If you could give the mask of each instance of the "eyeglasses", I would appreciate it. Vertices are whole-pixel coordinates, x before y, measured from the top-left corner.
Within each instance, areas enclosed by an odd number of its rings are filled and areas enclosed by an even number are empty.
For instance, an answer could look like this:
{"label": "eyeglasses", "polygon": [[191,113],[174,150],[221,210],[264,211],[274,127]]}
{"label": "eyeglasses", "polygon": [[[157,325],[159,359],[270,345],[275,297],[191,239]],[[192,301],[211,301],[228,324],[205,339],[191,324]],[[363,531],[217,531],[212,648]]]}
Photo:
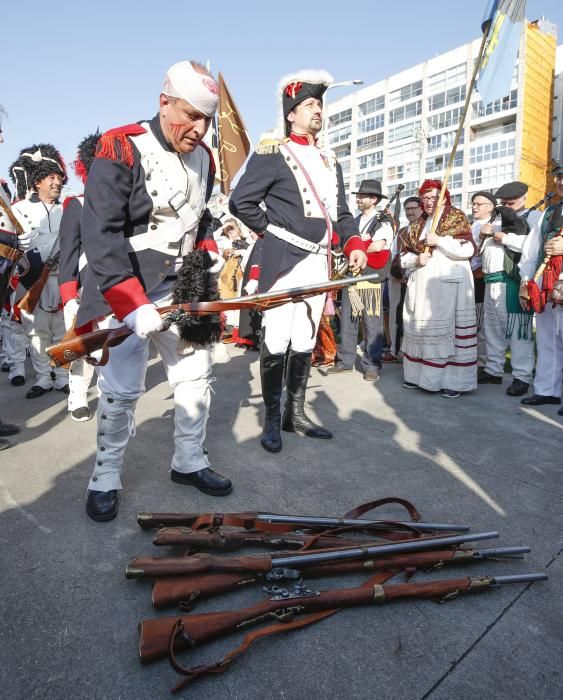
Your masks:
{"label": "eyeglasses", "polygon": [[430,202],[438,200],[439,197],[437,196],[424,196],[420,198],[422,202]]}

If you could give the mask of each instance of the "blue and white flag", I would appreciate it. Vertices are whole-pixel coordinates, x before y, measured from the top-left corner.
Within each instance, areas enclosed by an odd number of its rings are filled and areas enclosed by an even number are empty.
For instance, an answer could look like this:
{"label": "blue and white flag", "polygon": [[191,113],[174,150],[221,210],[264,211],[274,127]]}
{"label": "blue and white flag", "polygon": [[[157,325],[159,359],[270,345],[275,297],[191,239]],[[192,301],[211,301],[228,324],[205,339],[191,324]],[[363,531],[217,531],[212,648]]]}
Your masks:
{"label": "blue and white flag", "polygon": [[510,91],[514,67],[516,63],[525,9],[525,0],[490,0],[481,26],[484,33],[489,27],[488,39],[481,63],[477,86],[483,103],[487,104],[509,95]]}

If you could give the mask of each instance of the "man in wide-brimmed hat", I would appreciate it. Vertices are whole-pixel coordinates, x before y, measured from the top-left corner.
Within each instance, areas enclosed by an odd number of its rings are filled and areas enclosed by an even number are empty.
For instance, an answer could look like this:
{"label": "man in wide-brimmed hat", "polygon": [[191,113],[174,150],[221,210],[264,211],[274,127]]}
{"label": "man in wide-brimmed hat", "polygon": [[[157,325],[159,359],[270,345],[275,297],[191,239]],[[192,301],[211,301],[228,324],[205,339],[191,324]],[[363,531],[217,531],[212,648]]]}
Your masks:
{"label": "man in wide-brimmed hat", "polygon": [[380,216],[377,207],[387,196],[383,194],[380,181],[367,179],[361,182],[358,191],[354,192],[360,214],[356,220],[368,259],[366,272],[380,272],[382,278],[376,282],[359,282],[352,290],[344,289],[342,293],[341,322],[341,339],[335,365],[327,370],[330,375],[353,370],[356,356],[358,332],[361,320],[364,331],[364,346],[361,362],[365,380],[374,382],[378,380],[382,362],[382,354],[384,342],[384,322],[382,306],[382,295],[390,254],[390,249],[393,239],[392,217],[385,215]]}
{"label": "man in wide-brimmed hat", "polygon": [[[349,257],[351,269],[358,270],[366,265],[366,255],[353,218],[347,207],[341,168],[332,150],[318,147],[317,137],[322,128],[323,112],[323,96],[332,79],[326,71],[303,71],[285,77],[279,84],[284,138],[262,141],[248,163],[246,170],[230,199],[230,211],[253,231],[262,236],[260,255],[251,272],[261,293],[329,280],[333,225],[337,230],[341,245]],[[324,294],[303,303],[289,304],[265,312],[263,319],[263,341],[260,361],[263,399],[267,410],[261,445],[269,452],[281,451],[280,423],[285,431],[301,433],[311,438],[332,438],[330,431],[313,423],[304,412],[305,395],[317,331],[325,300]],[[282,423],[280,407],[286,351],[289,347],[286,377],[287,400]]]}

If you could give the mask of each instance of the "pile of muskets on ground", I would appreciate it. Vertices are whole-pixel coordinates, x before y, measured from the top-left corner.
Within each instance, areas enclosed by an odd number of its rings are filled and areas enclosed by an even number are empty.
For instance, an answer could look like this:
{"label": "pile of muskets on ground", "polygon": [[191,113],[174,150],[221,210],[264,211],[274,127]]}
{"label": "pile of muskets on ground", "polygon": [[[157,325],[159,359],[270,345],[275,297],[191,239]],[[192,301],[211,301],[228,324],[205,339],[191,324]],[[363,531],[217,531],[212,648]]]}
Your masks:
{"label": "pile of muskets on ground", "polygon": [[[162,609],[176,606],[183,612],[190,611],[195,601],[239,589],[241,585],[260,585],[269,598],[249,607],[222,612],[176,615],[143,620],[139,625],[139,656],[144,664],[168,657],[173,668],[182,676],[172,692],[176,692],[197,677],[222,671],[255,640],[279,632],[307,626],[348,607],[386,603],[401,599],[425,598],[443,602],[462,594],[482,592],[508,583],[525,583],[547,579],[546,573],[481,576],[410,582],[413,573],[446,566],[521,557],[531,549],[521,546],[477,549],[462,545],[497,538],[498,532],[469,533],[469,526],[449,523],[422,522],[419,513],[410,502],[397,498],[384,498],[362,505],[339,518],[280,515],[255,512],[227,513],[138,513],[138,523],[143,529],[158,528],[153,541],[156,546],[184,547],[180,555],[169,557],[137,557],[127,565],[126,578],[153,578],[152,601],[155,608]],[[263,622],[273,623],[248,632],[241,644],[218,662],[191,668],[184,666],[176,655],[180,652]],[[318,591],[303,583],[303,579],[366,572],[369,577],[360,587]],[[389,504],[404,506],[410,518],[405,521],[366,519],[367,511]],[[231,556],[196,553],[200,550],[230,551],[255,546],[282,549],[271,553]],[[408,582],[386,584],[388,580],[403,572]],[[284,581],[292,582],[287,589],[279,585]]]}

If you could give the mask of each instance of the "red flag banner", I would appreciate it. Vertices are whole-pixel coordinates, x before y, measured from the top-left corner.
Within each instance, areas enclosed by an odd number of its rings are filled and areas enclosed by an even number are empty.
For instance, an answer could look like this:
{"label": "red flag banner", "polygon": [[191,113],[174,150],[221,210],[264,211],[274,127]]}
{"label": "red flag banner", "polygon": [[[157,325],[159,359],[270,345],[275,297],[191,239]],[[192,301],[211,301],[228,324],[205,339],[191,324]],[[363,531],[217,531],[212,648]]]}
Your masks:
{"label": "red flag banner", "polygon": [[220,180],[222,193],[226,194],[230,192],[232,181],[250,153],[250,142],[241,116],[232,98],[221,73],[219,73],[219,105],[217,118],[219,142],[218,154],[219,158],[219,169],[218,176]]}

